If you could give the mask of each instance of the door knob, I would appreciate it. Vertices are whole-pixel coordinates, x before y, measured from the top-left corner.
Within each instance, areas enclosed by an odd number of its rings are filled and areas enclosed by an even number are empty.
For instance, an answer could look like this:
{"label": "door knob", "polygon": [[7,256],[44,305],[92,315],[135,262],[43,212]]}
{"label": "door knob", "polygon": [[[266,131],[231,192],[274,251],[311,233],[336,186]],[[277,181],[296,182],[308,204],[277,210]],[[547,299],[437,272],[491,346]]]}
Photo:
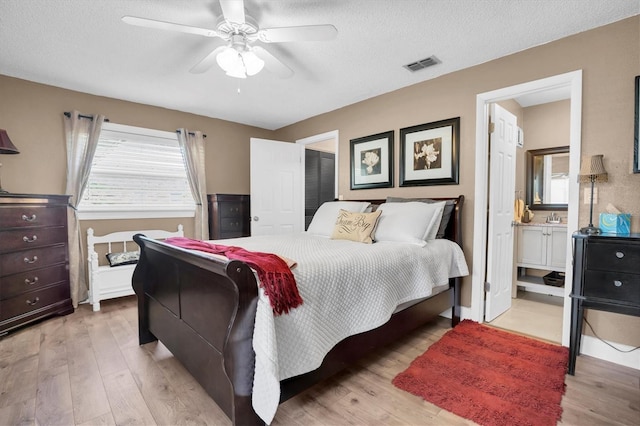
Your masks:
{"label": "door knob", "polygon": [[258,216],[254,216],[253,219],[253,221],[257,221],[255,222],[259,221],[259,217]]}

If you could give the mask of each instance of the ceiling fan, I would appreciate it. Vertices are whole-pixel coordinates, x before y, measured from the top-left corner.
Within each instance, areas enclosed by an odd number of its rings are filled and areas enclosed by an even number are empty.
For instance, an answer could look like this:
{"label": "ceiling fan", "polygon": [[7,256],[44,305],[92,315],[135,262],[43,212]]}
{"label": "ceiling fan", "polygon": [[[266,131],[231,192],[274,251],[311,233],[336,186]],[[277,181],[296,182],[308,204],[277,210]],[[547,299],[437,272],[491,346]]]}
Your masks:
{"label": "ceiling fan", "polygon": [[254,45],[255,42],[272,43],[303,41],[319,41],[330,40],[336,37],[337,29],[331,24],[272,28],[261,29],[253,18],[245,14],[244,0],[219,0],[222,10],[222,16],[218,19],[215,30],[174,23],[132,16],[125,16],[121,19],[128,24],[149,28],[173,31],[220,39],[225,44],[216,48],[189,70],[193,73],[203,73],[216,63],[230,76],[238,78],[245,78],[256,74],[261,71],[263,67],[281,77],[289,77],[293,75],[293,70],[261,46]]}

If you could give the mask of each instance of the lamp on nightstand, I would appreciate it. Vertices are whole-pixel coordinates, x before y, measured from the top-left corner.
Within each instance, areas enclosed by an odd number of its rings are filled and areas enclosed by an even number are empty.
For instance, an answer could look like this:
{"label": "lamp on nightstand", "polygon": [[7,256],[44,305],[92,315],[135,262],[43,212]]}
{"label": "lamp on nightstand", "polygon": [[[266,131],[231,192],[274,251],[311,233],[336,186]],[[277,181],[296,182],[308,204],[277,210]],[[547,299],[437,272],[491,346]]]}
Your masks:
{"label": "lamp on nightstand", "polygon": [[589,221],[589,225],[580,229],[580,233],[589,235],[596,234],[600,234],[601,230],[593,225],[592,219],[593,213],[593,205],[594,183],[597,182],[608,182],[608,175],[603,164],[603,155],[594,155],[582,163],[578,181],[582,183],[587,182],[591,183],[590,215]]}
{"label": "lamp on nightstand", "polygon": [[[5,129],[0,129],[0,154],[18,154],[19,152],[15,145],[11,141]],[[1,180],[0,178],[0,193],[9,193],[6,190],[2,189]],[[0,162],[0,171],[2,166]]]}

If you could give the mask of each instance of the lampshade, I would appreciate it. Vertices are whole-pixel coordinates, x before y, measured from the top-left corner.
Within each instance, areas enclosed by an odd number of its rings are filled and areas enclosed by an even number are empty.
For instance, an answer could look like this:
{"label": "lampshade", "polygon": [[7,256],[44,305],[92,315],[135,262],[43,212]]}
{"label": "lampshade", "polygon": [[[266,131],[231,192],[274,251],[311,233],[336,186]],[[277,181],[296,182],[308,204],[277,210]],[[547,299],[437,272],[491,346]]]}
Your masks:
{"label": "lampshade", "polygon": [[257,56],[248,46],[244,45],[238,46],[236,43],[235,45],[229,46],[216,56],[216,60],[218,64],[229,76],[239,78],[246,78],[247,75],[252,76],[261,71],[264,66],[264,61]]}
{"label": "lampshade", "polygon": [[19,152],[15,146],[10,139],[5,129],[0,129],[0,154],[18,154]]}
{"label": "lampshade", "polygon": [[579,182],[608,182],[608,175],[604,167],[603,160],[603,155],[594,155],[587,159],[583,160],[581,168],[579,175]]}

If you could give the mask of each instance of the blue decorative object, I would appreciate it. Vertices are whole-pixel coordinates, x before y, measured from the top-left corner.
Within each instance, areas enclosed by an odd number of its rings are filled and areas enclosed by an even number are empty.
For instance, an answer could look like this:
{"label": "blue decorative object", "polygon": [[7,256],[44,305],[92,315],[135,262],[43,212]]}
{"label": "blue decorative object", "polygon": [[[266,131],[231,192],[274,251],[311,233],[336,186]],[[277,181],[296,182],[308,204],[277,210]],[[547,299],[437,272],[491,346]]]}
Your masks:
{"label": "blue decorative object", "polygon": [[631,214],[627,213],[614,214],[610,213],[601,213],[599,218],[600,224],[600,228],[604,233],[623,234],[630,234],[630,222]]}

